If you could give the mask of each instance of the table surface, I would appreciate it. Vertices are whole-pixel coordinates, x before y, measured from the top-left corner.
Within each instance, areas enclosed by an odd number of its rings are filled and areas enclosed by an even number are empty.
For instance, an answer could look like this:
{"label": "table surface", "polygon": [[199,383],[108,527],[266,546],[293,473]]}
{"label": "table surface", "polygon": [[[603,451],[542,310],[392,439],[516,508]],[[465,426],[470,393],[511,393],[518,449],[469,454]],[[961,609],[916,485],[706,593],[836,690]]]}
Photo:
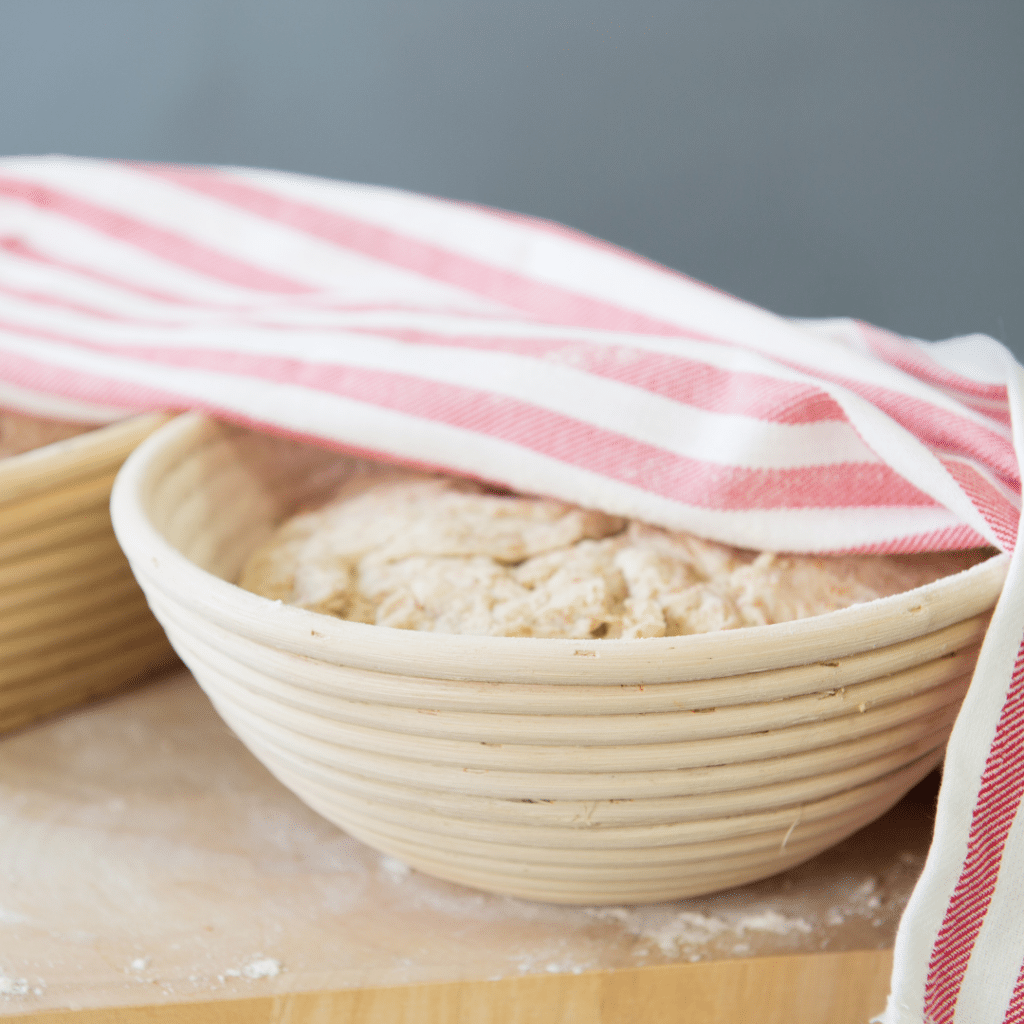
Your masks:
{"label": "table surface", "polygon": [[882,1001],[895,928],[928,849],[936,782],[932,776],[878,822],[806,864],[769,880],[709,896],[642,907],[558,907],[487,894],[424,876],[350,838],[307,808],[262,767],[223,724],[189,674],[180,670],[157,682],[0,740],[0,1015],[40,1014],[40,1019],[135,1020],[129,1008],[147,1007],[148,1020],[207,1020],[314,1020],[331,999],[332,1020],[456,1020],[474,998],[491,1007],[487,1020],[532,1020],[522,1006],[569,1006],[569,1016],[545,1014],[545,1019],[570,1020],[591,1005],[593,1020],[628,1020],[613,1013],[624,992],[678,1007],[681,992],[719,992],[700,1021],[727,1020],[723,992],[755,992],[769,982],[794,991],[851,988],[836,998],[861,1020]]}

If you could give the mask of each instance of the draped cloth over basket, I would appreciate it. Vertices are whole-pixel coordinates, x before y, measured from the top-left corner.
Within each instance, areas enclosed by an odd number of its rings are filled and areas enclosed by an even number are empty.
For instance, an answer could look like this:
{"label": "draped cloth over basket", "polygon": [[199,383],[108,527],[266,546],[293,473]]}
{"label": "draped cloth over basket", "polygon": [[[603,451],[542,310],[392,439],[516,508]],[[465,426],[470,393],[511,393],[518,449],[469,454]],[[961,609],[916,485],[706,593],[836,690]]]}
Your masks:
{"label": "draped cloth over basket", "polygon": [[908,340],[855,321],[790,322],[611,246],[551,223],[383,189],[246,169],[205,169],[52,158],[0,159],[0,407],[101,423],[144,409],[204,409],[220,417],[413,464],[438,467],[749,547],[808,552],[907,552],[993,545],[1010,560],[1007,581],[949,745],[933,847],[899,931],[887,1022],[1024,1021],[1024,950],[1018,918],[1024,890],[1024,654],[1024,584],[1016,542],[1021,503],[1022,369],[1000,344],[982,335],[936,343]]}

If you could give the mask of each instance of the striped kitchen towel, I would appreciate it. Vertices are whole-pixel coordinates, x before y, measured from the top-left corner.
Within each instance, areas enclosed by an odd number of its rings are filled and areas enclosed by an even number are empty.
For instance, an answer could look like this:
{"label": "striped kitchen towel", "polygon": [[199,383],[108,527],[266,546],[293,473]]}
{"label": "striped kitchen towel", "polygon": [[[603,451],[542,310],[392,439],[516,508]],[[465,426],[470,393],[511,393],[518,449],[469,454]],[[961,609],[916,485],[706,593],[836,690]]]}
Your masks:
{"label": "striped kitchen towel", "polygon": [[432,466],[682,529],[744,547],[811,552],[904,552],[994,545],[1010,561],[1007,580],[948,750],[933,847],[899,930],[887,1024],[1024,1022],[1024,952],[1020,908],[1024,903],[1024,825],[1018,812],[1024,788],[1024,582],[1018,548],[1024,371],[1002,345],[982,335],[936,343],[909,340],[854,321],[788,321],[599,241],[548,222],[404,193],[274,172],[29,157],[0,159],[0,407],[99,424],[139,410],[199,408],[231,420],[414,464]]}

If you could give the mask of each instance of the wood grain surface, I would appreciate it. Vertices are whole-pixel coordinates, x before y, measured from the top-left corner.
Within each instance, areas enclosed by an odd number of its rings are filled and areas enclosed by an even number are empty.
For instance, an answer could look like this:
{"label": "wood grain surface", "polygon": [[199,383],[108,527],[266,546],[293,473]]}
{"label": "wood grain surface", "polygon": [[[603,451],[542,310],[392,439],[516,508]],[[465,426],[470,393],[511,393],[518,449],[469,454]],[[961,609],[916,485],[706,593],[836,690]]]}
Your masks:
{"label": "wood grain surface", "polygon": [[894,929],[929,845],[936,780],[930,779],[880,820],[815,860],[764,882],[696,899],[639,907],[556,907],[490,895],[428,877],[376,853],[315,815],[267,773],[222,724],[188,673],[181,673],[0,740],[0,979],[0,1015],[28,1021],[94,1022],[347,1021],[645,1021],[865,1021],[884,1001]]}
{"label": "wood grain surface", "polygon": [[580,975],[536,976],[500,980],[302,993],[252,999],[40,1013],[17,1018],[27,1024],[478,1024],[625,1024],[669,1022],[696,1024],[862,1024],[884,1007],[891,964],[890,951],[860,951],[598,972]]}

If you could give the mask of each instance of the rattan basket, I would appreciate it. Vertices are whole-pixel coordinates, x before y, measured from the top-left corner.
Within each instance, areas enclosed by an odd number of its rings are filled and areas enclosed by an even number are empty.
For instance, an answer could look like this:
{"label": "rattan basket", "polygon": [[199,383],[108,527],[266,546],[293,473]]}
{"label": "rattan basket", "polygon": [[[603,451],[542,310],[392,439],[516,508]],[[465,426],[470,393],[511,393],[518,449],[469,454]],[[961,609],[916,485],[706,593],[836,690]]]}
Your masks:
{"label": "rattan basket", "polygon": [[48,714],[113,691],[176,661],[162,630],[152,616],[113,535],[109,512],[109,496],[115,475],[129,452],[168,417],[145,415],[0,460],[0,732],[16,728]]}
{"label": "rattan basket", "polygon": [[355,463],[328,451],[247,432],[189,414],[161,429],[129,458],[113,490],[114,528],[156,615],[221,714],[257,757],[302,799],[349,833],[430,874],[501,893],[564,903],[646,902],[692,895],[747,882],[787,868],[831,845],[881,814],[939,762],[1007,566],[1003,556],[908,593],[802,621],[705,635],[625,641],[473,637],[398,630],[343,621],[266,600],[232,585],[245,557],[287,513],[333,488]]}

